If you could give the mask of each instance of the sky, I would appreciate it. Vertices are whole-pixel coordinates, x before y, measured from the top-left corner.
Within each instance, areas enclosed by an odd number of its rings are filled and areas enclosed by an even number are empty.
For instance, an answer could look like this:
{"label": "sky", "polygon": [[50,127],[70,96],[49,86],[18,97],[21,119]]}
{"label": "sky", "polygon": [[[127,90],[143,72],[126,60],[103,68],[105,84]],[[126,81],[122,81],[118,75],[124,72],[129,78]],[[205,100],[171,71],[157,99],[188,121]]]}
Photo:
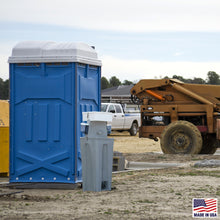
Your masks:
{"label": "sky", "polygon": [[101,0],[34,0],[0,0],[0,78],[6,80],[9,76],[9,69],[7,61],[12,52],[12,48],[19,42],[28,40],[66,42],[83,42],[95,47],[99,58],[102,62],[102,75],[108,79],[113,76],[118,77],[121,81],[128,80],[136,82],[142,79],[160,78],[166,76],[180,75],[186,78],[200,77],[206,80],[208,71],[214,71],[220,75],[220,0],[186,0],[182,1],[172,0],[138,0],[134,1],[116,0],[107,1]]}

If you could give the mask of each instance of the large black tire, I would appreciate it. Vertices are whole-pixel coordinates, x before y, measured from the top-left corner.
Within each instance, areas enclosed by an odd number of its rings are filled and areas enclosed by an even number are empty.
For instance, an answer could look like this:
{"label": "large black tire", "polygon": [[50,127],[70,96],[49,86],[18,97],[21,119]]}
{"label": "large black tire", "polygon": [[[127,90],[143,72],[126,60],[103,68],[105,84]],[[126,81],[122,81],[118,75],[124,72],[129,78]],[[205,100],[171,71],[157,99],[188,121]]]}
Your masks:
{"label": "large black tire", "polygon": [[219,141],[217,140],[215,135],[207,134],[205,135],[203,135],[203,142],[202,151],[201,149],[200,154],[214,154],[219,146]]}
{"label": "large black tire", "polygon": [[199,154],[202,148],[202,137],[200,132],[196,126],[191,123],[187,121],[175,121],[177,122],[170,123],[164,130],[161,135],[161,148],[164,153],[169,154]]}
{"label": "large black tire", "polygon": [[138,124],[135,122],[133,122],[131,127],[129,131],[131,136],[136,136],[138,129]]}

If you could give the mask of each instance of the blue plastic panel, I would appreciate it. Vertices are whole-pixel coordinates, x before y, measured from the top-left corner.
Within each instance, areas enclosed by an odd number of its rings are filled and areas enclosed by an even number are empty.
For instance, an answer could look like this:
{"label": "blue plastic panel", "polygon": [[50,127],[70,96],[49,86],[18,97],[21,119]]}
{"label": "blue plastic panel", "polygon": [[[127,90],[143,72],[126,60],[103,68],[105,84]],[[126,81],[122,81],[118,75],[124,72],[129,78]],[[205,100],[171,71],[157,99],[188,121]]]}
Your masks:
{"label": "blue plastic panel", "polygon": [[78,167],[78,176],[81,177],[82,175],[81,161],[80,146],[80,139],[83,135],[81,131],[82,113],[82,112],[95,111],[100,111],[101,103],[101,86],[100,82],[101,74],[101,67],[82,64],[77,63],[79,64],[76,64],[76,84],[78,85],[76,88],[76,103],[77,101],[76,109],[78,113],[79,113],[77,118],[76,116],[76,152],[78,152],[78,156],[76,162],[76,167]]}
{"label": "blue plastic panel", "polygon": [[93,67],[88,65],[73,63],[47,64],[42,63],[40,64],[10,64],[10,156],[10,182],[51,182],[74,183],[81,180],[80,132],[80,124],[82,120],[82,111],[97,111],[100,107],[100,67]]}

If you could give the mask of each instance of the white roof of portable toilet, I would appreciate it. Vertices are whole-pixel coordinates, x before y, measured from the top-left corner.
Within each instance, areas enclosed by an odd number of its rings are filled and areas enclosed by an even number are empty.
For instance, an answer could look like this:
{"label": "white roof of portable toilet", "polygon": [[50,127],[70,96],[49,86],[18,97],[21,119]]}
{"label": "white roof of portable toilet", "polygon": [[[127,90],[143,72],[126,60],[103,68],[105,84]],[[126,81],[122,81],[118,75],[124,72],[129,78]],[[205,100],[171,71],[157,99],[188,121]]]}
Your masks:
{"label": "white roof of portable toilet", "polygon": [[100,66],[102,61],[98,60],[97,53],[94,48],[84,43],[74,43],[72,42],[68,43],[66,42],[62,43],[58,43],[49,41],[26,41],[18,43],[13,49],[12,54],[7,61],[10,63],[34,63],[38,62],[42,63],[57,62],[76,62],[93,65]]}

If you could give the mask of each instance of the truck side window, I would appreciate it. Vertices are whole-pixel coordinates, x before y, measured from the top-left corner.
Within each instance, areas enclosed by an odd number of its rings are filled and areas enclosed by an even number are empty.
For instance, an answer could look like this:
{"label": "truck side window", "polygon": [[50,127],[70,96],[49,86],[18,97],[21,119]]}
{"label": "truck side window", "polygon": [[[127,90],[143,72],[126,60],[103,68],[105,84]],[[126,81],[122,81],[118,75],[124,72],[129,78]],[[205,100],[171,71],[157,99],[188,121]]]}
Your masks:
{"label": "truck side window", "polygon": [[108,105],[104,104],[101,104],[101,112],[106,112]]}
{"label": "truck side window", "polygon": [[115,109],[113,105],[110,105],[108,111],[108,112],[115,113]]}
{"label": "truck side window", "polygon": [[115,105],[116,111],[116,113],[122,113],[121,109],[119,105]]}

